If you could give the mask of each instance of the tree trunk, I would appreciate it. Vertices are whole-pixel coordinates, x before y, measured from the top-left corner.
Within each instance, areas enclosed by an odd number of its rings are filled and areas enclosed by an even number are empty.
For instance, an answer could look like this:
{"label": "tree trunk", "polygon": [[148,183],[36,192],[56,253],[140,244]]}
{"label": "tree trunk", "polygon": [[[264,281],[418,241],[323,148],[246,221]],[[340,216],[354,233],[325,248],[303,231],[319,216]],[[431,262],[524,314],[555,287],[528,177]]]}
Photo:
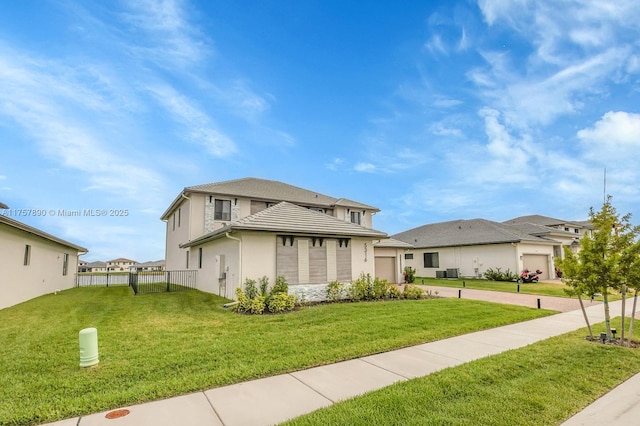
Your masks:
{"label": "tree trunk", "polygon": [[624,342],[625,332],[625,313],[626,291],[626,286],[624,283],[621,288],[622,299],[621,314],[622,318],[621,325],[621,342]]}
{"label": "tree trunk", "polygon": [[637,288],[634,294],[634,298],[631,315],[629,332],[628,341],[628,345],[630,348],[632,338],[634,322],[635,317],[638,292]]}
{"label": "tree trunk", "polygon": [[588,328],[590,339],[594,340],[593,339],[593,335],[589,320],[580,294],[578,294],[578,298],[581,308],[584,318]]}
{"label": "tree trunk", "polygon": [[604,312],[606,328],[607,339],[611,339],[612,336],[611,329],[610,312],[608,300],[608,294],[607,289],[605,286],[602,293],[603,294]]}

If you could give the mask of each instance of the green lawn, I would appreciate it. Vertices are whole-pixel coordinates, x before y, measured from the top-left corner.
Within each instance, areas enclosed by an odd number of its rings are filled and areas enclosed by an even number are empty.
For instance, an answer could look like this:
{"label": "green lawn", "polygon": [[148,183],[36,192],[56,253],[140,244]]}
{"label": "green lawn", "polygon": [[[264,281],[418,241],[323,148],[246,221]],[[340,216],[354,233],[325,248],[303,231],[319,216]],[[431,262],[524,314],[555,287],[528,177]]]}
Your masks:
{"label": "green lawn", "polygon": [[[329,363],[547,315],[550,311],[461,299],[443,299],[322,305],[310,307],[285,315],[248,316],[235,314],[222,308],[225,299],[197,291],[134,296],[128,287],[93,288],[70,289],[55,295],[48,295],[0,311],[0,424],[18,425],[41,423],[238,382]],[[100,365],[87,369],[79,368],[78,332],[85,327],[97,327],[100,353]]]}
{"label": "green lawn", "polygon": [[[482,290],[496,291],[514,293],[518,293],[518,284],[515,282],[503,282],[478,279],[444,279],[416,277],[414,284],[429,286],[438,286],[458,288],[463,288],[463,283],[466,288]],[[562,297],[570,297],[565,293],[564,289],[568,288],[565,284],[539,282],[537,283],[526,283],[520,284],[520,293],[527,294]],[[609,294],[609,301],[619,300],[622,298],[617,294]],[[596,297],[595,300],[602,300],[602,297]]]}
{"label": "green lawn", "polygon": [[[493,425],[499,426],[526,425],[558,425],[615,386],[640,371],[640,350],[587,342],[584,338],[588,331],[583,330],[543,341],[518,350],[510,351],[452,368],[421,378],[397,384],[320,410],[287,423],[289,425]],[[603,331],[604,327],[601,323],[597,331]]]}

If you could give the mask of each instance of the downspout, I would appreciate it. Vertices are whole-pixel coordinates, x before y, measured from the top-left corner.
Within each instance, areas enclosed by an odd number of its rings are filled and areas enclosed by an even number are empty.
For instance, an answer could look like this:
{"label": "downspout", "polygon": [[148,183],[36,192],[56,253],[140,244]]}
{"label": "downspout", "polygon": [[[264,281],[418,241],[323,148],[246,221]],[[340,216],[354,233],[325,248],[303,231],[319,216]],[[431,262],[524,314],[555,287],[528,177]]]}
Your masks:
{"label": "downspout", "polygon": [[[191,241],[191,234],[192,212],[192,204],[193,203],[189,202],[189,212],[188,216],[189,220],[188,229],[188,241]],[[184,190],[181,194],[182,197],[187,200],[191,201],[191,198],[186,196],[184,192]]]}
{"label": "downspout", "polygon": [[[239,285],[241,285],[242,269],[242,241],[241,239],[236,237],[232,237],[229,232],[225,232],[225,237],[232,240],[238,241],[239,252],[238,263],[239,273],[238,275]],[[227,295],[227,288],[225,285],[225,297],[228,298]]]}

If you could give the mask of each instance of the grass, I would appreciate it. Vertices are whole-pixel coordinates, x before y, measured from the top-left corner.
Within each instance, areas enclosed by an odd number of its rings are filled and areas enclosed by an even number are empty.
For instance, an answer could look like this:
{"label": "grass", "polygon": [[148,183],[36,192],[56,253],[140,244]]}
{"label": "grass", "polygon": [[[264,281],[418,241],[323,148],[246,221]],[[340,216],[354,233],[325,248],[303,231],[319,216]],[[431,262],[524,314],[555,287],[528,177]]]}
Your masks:
{"label": "grass", "polygon": [[[0,311],[0,425],[37,424],[191,392],[329,363],[547,315],[550,311],[461,299],[431,299],[427,300],[318,305],[283,315],[248,316],[235,314],[221,307],[226,300],[210,294],[197,291],[134,296],[128,287],[92,288],[73,289],[41,297]],[[101,363],[89,369],[79,369],[78,331],[88,327],[97,327]]]}
{"label": "grass", "polygon": [[[509,282],[493,281],[478,279],[444,279],[421,277],[416,277],[414,284],[419,285],[426,285],[457,288],[463,288],[463,281],[466,288],[473,289],[514,293],[518,293],[518,284],[515,282]],[[565,284],[539,282],[537,283],[524,283],[520,284],[520,293],[527,294],[561,297],[569,297],[564,290],[568,288]],[[622,299],[619,294],[609,294],[609,302]],[[600,296],[593,299],[602,301],[602,297]]]}
{"label": "grass", "polygon": [[[425,377],[401,383],[328,407],[286,423],[288,425],[430,425],[558,425],[618,384],[640,371],[640,354],[639,350],[588,342],[584,339],[586,328],[569,334],[542,341],[524,348],[507,352],[441,371]],[[602,323],[597,330],[605,329]]]}

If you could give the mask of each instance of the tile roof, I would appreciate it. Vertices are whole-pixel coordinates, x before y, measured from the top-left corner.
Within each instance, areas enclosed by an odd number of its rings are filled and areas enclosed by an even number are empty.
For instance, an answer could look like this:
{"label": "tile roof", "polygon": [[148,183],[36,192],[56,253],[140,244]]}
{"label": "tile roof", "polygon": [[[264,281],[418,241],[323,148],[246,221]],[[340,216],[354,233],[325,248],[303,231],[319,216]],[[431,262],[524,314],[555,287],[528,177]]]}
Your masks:
{"label": "tile roof", "polygon": [[491,244],[518,242],[550,242],[550,240],[530,235],[515,228],[504,224],[483,219],[473,219],[469,220],[457,220],[425,225],[391,236],[392,238],[412,244],[417,248],[444,247]]}
{"label": "tile roof", "polygon": [[189,247],[223,236],[226,232],[241,231],[257,231],[293,234],[312,235],[340,237],[360,237],[387,238],[386,233],[341,220],[329,215],[311,210],[283,201],[271,207],[232,223],[222,228],[186,243],[180,247]]}
{"label": "tile roof", "polygon": [[397,240],[392,238],[385,238],[374,244],[374,247],[387,248],[397,248],[408,249],[413,248],[413,245],[406,242]]}
{"label": "tile roof", "polygon": [[[183,193],[195,193],[216,194],[233,197],[239,197],[278,202],[285,201],[296,204],[309,206],[329,208],[339,206],[371,210],[377,212],[378,208],[344,198],[336,198],[278,181],[250,177],[239,179],[193,186],[184,188]],[[182,195],[179,195],[162,215],[163,219],[167,218],[180,201]]]}
{"label": "tile roof", "polygon": [[569,221],[550,217],[541,215],[528,215],[526,216],[522,216],[515,218],[502,222],[502,223],[507,224],[516,224],[527,223],[546,226],[554,226],[570,224],[576,226],[591,228],[590,222],[586,221]]}
{"label": "tile roof", "polygon": [[40,237],[59,244],[76,250],[81,253],[87,253],[88,249],[69,242],[54,236],[38,229],[25,224],[21,222],[15,220],[3,215],[0,215],[0,223],[3,223],[9,226]]}

